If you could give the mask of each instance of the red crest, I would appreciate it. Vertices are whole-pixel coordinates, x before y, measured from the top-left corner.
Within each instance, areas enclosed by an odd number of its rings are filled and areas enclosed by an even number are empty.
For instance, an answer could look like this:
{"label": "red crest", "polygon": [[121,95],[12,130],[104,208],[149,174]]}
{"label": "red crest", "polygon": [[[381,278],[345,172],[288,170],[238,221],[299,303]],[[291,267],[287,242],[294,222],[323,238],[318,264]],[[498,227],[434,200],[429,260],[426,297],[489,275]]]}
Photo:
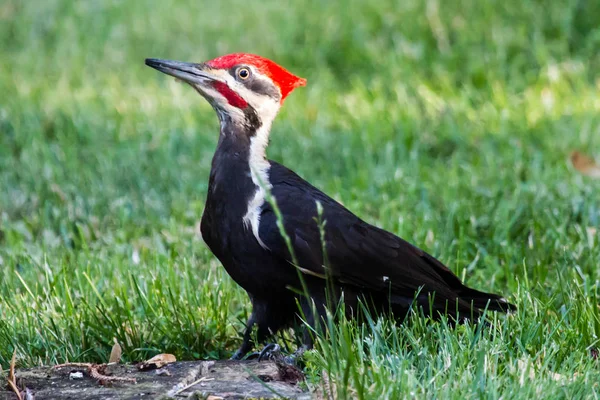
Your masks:
{"label": "red crest", "polygon": [[287,97],[292,90],[300,86],[306,86],[306,79],[301,78],[293,74],[274,62],[261,56],[244,53],[235,53],[216,58],[205,63],[213,68],[224,69],[228,69],[240,64],[244,64],[253,66],[261,73],[269,77],[280,89],[282,97],[281,102]]}

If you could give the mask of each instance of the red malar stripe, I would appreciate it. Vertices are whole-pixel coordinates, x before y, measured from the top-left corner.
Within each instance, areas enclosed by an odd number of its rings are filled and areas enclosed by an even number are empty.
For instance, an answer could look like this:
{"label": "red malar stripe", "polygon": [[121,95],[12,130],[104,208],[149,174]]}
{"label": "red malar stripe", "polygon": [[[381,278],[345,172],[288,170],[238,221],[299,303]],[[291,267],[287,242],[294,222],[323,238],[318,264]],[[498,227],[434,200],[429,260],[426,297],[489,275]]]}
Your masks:
{"label": "red malar stripe", "polygon": [[229,104],[241,109],[247,108],[248,103],[234,91],[225,83],[220,81],[214,81],[213,86],[218,92],[226,98]]}

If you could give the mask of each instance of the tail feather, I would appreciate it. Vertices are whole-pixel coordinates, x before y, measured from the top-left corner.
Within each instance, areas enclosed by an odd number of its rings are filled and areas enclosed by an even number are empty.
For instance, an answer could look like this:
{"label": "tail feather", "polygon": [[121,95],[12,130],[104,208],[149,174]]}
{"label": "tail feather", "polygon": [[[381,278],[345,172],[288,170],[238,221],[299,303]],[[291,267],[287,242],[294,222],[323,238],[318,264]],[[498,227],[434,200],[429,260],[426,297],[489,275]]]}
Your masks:
{"label": "tail feather", "polygon": [[473,308],[482,309],[486,309],[491,311],[508,312],[512,312],[517,310],[516,306],[510,303],[504,298],[496,294],[487,293],[468,288],[467,293],[461,293],[460,299],[472,304]]}

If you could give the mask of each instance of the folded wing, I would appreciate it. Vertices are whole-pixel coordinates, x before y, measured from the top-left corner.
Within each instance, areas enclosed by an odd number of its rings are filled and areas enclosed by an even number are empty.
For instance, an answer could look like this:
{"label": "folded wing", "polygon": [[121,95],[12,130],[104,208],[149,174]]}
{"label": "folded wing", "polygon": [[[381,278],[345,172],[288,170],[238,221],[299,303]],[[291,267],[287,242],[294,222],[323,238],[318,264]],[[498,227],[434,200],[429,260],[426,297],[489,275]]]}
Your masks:
{"label": "folded wing", "polygon": [[[291,241],[300,272],[325,279],[326,273],[324,265],[328,265],[330,277],[340,286],[351,287],[362,293],[386,295],[390,302],[404,307],[416,299],[420,305],[451,314],[457,311],[465,316],[478,315],[481,309],[505,311],[515,308],[498,295],[481,292],[464,286],[459,278],[440,262],[430,255],[393,234],[364,222],[340,204],[323,193],[283,166],[272,162],[271,175],[272,192],[282,213],[286,232]],[[265,204],[261,214],[259,236],[272,253],[292,263],[292,259],[287,246],[277,227],[275,214],[270,204]],[[324,258],[323,245],[317,219],[317,201],[323,208],[324,234],[327,263]]]}

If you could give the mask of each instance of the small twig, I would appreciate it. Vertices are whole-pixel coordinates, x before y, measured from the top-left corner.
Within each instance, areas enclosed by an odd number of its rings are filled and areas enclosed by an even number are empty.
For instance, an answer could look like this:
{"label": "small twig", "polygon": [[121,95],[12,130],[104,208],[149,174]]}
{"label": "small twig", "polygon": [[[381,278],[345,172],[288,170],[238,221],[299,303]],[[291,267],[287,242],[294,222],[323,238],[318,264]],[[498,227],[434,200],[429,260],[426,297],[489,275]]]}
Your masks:
{"label": "small twig", "polygon": [[79,368],[86,368],[89,375],[100,383],[113,382],[124,382],[135,383],[137,382],[135,378],[112,376],[108,376],[101,373],[100,370],[104,370],[107,365],[105,364],[79,363],[67,363],[63,364],[60,364],[53,367],[55,369],[66,367]]}
{"label": "small twig", "polygon": [[15,393],[18,399],[19,400],[23,400],[19,390],[15,383],[9,379],[8,384],[13,392]]}
{"label": "small twig", "polygon": [[186,390],[195,385],[201,382],[206,381],[214,380],[214,378],[213,378],[202,377],[197,380],[178,390],[172,395],[175,396]]}
{"label": "small twig", "polygon": [[114,376],[108,376],[103,374],[99,372],[99,368],[106,366],[104,365],[93,365],[88,371],[91,377],[102,383],[107,382],[125,382],[136,383],[136,379],[134,378]]}
{"label": "small twig", "polygon": [[58,369],[66,367],[83,368],[89,368],[93,365],[90,363],[63,363],[65,364],[61,364],[53,366],[54,369]]}
{"label": "small twig", "polygon": [[18,400],[23,400],[21,393],[17,385],[15,374],[16,354],[16,349],[15,349],[11,360],[8,379],[8,384],[13,392],[16,394]]}

